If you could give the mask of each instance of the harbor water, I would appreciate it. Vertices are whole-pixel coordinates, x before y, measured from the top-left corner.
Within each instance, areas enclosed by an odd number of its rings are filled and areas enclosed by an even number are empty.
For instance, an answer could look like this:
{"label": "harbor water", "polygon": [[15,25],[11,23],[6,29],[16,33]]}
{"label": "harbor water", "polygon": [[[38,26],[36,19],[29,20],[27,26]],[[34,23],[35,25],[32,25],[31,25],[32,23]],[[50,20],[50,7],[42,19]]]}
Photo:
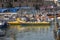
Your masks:
{"label": "harbor water", "polygon": [[6,40],[4,39],[9,40],[55,40],[53,31],[54,27],[53,21],[51,25],[45,25],[35,26],[29,25],[31,26],[26,26],[14,25],[10,25],[8,30],[7,31],[6,36],[3,38],[0,39]]}
{"label": "harbor water", "polygon": [[[12,40],[55,40],[55,38],[54,39],[53,28],[54,28],[54,25],[28,26],[27,27],[26,26],[23,26],[23,27],[19,25],[11,25],[10,29],[8,30],[7,34],[8,34],[8,37],[11,39],[12,38]],[[10,37],[11,37],[11,38]]]}

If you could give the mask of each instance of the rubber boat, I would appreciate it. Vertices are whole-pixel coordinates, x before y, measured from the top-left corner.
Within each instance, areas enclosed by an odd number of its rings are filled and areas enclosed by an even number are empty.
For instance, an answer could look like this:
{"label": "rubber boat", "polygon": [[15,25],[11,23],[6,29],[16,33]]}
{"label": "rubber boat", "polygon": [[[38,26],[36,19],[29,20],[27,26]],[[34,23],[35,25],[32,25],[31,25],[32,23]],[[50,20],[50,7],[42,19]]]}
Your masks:
{"label": "rubber boat", "polygon": [[9,24],[18,25],[16,24],[25,25],[42,25],[40,24],[45,25],[49,25],[51,23],[49,22],[29,22],[21,21],[18,17],[15,22],[14,20],[12,23],[12,21],[7,23]]}
{"label": "rubber boat", "polygon": [[16,21],[12,21],[8,22],[8,24],[15,25],[19,25],[20,24],[18,20],[18,19],[17,17]]}
{"label": "rubber boat", "polygon": [[19,22],[22,24],[49,24],[49,22]]}
{"label": "rubber boat", "polygon": [[20,25],[50,25],[50,22],[27,22],[19,20],[18,20],[20,23]]}
{"label": "rubber boat", "polygon": [[21,24],[17,21],[12,21],[14,22],[10,21],[12,22],[8,22],[8,24],[14,25]]}
{"label": "rubber boat", "polygon": [[[16,21],[12,21],[8,22],[8,24],[17,25],[24,25],[22,24],[27,25],[32,25],[30,24],[35,25],[42,25],[40,24],[45,25],[49,25],[51,23],[49,22],[29,22],[21,21],[20,18],[17,18]],[[53,18],[54,20],[54,16],[52,15],[48,16],[50,15],[47,16],[52,19]],[[60,19],[59,15],[57,18]]]}
{"label": "rubber boat", "polygon": [[50,22],[21,22],[20,20],[20,24],[23,25],[50,25]]}

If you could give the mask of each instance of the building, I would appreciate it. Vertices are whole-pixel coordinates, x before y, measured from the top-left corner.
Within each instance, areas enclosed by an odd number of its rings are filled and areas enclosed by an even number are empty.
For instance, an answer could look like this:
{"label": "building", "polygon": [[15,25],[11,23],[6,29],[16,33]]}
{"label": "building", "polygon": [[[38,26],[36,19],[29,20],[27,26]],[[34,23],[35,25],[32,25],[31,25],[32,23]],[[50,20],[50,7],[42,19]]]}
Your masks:
{"label": "building", "polygon": [[33,6],[37,4],[38,5],[45,5],[43,4],[48,5],[46,4],[50,5],[48,4],[52,2],[52,4],[54,0],[0,0],[0,8],[3,7],[5,7],[11,4],[13,5],[10,5],[14,7],[19,6]]}
{"label": "building", "polygon": [[[51,1],[53,2],[58,6],[60,6],[60,0],[50,0]],[[45,1],[49,1],[49,0],[45,0]]]}
{"label": "building", "polygon": [[60,6],[60,0],[57,0],[57,5]]}
{"label": "building", "polygon": [[0,7],[3,7],[7,5],[8,3],[7,2],[11,3],[13,7],[20,6],[32,6],[36,4],[42,4],[43,2],[43,0],[0,0]]}
{"label": "building", "polygon": [[47,5],[56,5],[56,0],[44,0],[44,4]]}

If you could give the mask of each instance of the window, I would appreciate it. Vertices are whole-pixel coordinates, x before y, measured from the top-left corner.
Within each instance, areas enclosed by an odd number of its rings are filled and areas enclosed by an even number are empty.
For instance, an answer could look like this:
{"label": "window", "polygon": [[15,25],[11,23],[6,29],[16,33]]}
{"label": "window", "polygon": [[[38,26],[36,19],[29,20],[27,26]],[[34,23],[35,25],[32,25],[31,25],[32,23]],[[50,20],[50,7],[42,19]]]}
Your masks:
{"label": "window", "polygon": [[0,0],[1,3],[3,1],[1,0]]}
{"label": "window", "polygon": [[3,3],[2,6],[3,7],[4,7]]}
{"label": "window", "polygon": [[4,2],[4,0],[1,1]]}
{"label": "window", "polygon": [[17,0],[14,0],[14,2],[17,2]]}
{"label": "window", "polygon": [[31,2],[31,0],[28,0],[28,2]]}
{"label": "window", "polygon": [[9,2],[13,2],[13,0],[9,0]]}
{"label": "window", "polygon": [[18,0],[22,3],[24,3],[24,0]]}
{"label": "window", "polygon": [[42,2],[42,0],[36,0],[36,2]]}
{"label": "window", "polygon": [[1,0],[3,1],[0,0],[2,2],[7,2],[9,0]]}
{"label": "window", "polygon": [[60,0],[57,1],[60,2]]}
{"label": "window", "polygon": [[8,0],[4,0],[6,1]]}

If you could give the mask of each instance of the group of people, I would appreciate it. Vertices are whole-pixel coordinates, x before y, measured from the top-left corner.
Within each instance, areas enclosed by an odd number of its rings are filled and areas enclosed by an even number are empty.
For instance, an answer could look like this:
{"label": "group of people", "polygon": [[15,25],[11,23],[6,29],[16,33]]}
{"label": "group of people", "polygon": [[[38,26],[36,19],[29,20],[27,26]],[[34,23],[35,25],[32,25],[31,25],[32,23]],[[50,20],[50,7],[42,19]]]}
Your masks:
{"label": "group of people", "polygon": [[49,20],[49,17],[47,15],[35,14],[36,15],[32,14],[23,14],[21,17],[22,22],[23,21],[30,22],[41,22],[45,21],[45,22]]}

